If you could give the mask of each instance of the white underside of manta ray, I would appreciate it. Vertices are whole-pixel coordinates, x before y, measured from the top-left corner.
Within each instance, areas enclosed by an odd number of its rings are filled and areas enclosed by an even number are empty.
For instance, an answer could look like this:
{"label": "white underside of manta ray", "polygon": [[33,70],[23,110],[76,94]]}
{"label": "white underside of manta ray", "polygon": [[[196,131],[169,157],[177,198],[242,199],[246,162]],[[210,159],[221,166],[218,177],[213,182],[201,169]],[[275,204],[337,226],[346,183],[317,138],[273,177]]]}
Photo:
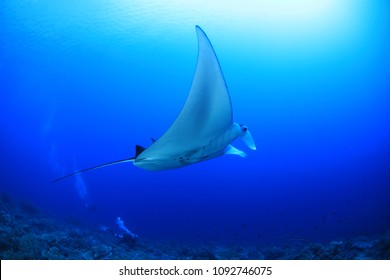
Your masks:
{"label": "white underside of manta ray", "polygon": [[246,157],[245,153],[237,149],[230,144],[240,136],[250,149],[257,150],[254,141],[247,127],[233,122],[232,107],[230,97],[218,59],[208,38],[200,27],[196,26],[198,41],[198,56],[196,69],[188,97],[179,115],[166,132],[156,141],[146,149],[140,146],[136,146],[136,153],[135,157],[108,163],[75,172],[55,180],[52,182],[86,171],[124,162],[132,162],[136,166],[144,169],[156,171],[178,168],[214,158],[227,154],[232,154]]}

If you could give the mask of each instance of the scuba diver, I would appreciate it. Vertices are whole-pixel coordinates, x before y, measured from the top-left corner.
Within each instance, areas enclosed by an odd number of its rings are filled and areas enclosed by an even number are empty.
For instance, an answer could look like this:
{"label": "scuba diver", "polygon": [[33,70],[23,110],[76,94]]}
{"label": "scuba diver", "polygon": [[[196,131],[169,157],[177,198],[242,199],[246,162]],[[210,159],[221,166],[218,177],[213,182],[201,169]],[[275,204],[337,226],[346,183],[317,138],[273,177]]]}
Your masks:
{"label": "scuba diver", "polygon": [[124,225],[124,221],[119,217],[117,217],[116,222],[116,223],[121,231],[120,233],[116,233],[113,229],[110,228],[105,226],[101,226],[100,229],[103,231],[110,232],[111,234],[122,242],[130,246],[130,247],[134,247],[135,244],[137,239],[138,239],[138,235],[132,232]]}

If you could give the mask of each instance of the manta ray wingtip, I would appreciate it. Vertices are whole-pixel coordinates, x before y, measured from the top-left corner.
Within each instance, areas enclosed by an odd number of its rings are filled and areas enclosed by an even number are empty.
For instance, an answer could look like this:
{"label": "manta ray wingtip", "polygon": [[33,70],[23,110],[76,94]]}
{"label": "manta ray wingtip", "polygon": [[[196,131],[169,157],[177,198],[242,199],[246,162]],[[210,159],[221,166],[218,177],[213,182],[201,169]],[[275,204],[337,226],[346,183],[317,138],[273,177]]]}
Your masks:
{"label": "manta ray wingtip", "polygon": [[195,25],[195,29],[198,34],[202,34],[207,37],[206,33],[204,31],[199,25]]}

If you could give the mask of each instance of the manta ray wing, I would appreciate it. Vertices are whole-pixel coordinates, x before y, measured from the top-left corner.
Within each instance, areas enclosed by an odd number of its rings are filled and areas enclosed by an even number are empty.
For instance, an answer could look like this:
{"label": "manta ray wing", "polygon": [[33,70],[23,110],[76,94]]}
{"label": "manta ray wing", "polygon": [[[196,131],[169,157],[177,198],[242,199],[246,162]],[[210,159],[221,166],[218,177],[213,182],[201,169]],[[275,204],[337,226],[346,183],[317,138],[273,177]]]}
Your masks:
{"label": "manta ray wing", "polygon": [[134,164],[144,159],[157,159],[173,157],[187,154],[203,145],[216,136],[222,134],[233,124],[232,117],[232,108],[229,94],[219,62],[212,46],[208,38],[202,29],[198,26],[196,26],[198,41],[198,56],[196,69],[190,91],[186,101],[179,115],[170,127],[161,137],[142,153],[138,157],[135,161]]}
{"label": "manta ray wing", "polygon": [[185,103],[178,117],[164,135],[160,139],[162,140],[172,138],[192,142],[198,138],[209,138],[227,129],[232,123],[232,107],[229,94],[221,68],[213,48],[208,38],[202,29],[196,25],[198,40],[198,56],[196,69],[189,94]]}

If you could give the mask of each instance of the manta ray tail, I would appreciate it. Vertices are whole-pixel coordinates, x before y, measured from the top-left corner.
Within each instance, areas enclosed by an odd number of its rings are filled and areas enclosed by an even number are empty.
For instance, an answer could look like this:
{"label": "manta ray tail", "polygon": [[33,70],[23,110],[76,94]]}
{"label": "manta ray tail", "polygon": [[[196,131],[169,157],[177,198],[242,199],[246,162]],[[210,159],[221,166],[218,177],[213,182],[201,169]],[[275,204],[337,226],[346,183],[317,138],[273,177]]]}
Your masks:
{"label": "manta ray tail", "polygon": [[134,158],[129,158],[127,159],[117,160],[112,162],[106,163],[96,166],[81,170],[75,172],[64,176],[59,178],[52,181],[52,183],[54,183],[58,181],[75,175],[80,173],[96,169],[112,165],[127,162],[132,162],[136,159]]}

